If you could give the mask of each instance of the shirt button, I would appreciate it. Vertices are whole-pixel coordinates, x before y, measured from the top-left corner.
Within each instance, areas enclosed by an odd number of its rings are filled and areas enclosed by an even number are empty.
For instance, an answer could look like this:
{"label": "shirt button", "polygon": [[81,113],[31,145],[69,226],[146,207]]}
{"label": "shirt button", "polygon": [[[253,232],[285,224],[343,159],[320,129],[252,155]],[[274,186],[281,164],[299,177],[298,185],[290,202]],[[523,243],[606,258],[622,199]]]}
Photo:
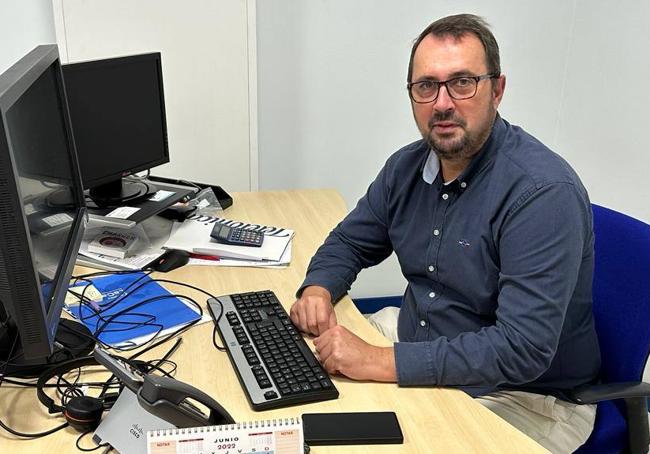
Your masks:
{"label": "shirt button", "polygon": [[466,188],[467,184],[466,182],[461,182],[460,185],[461,188]]}
{"label": "shirt button", "polygon": [[433,265],[429,265],[428,267],[428,271],[431,272],[432,272],[436,269],[435,268]]}
{"label": "shirt button", "polygon": [[443,200],[447,200],[449,196],[447,196],[449,195],[445,193],[443,194],[442,195]]}
{"label": "shirt button", "polygon": [[420,323],[420,324],[422,327],[426,326],[426,322],[425,320],[421,320]]}
{"label": "shirt button", "polygon": [[430,292],[429,295],[430,298],[435,298],[436,295],[435,292]]}
{"label": "shirt button", "polygon": [[433,232],[434,236],[438,236],[440,233],[441,232],[437,229],[433,229],[435,230]]}

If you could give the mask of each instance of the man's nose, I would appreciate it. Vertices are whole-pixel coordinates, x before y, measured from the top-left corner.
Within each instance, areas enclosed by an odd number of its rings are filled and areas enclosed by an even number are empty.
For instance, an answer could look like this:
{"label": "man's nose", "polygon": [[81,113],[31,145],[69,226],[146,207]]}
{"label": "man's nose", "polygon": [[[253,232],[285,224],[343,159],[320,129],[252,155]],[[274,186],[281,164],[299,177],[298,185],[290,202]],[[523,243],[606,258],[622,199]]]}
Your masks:
{"label": "man's nose", "polygon": [[451,110],[455,107],[453,98],[449,94],[448,89],[446,85],[439,86],[439,91],[438,96],[434,102],[434,110],[442,112]]}

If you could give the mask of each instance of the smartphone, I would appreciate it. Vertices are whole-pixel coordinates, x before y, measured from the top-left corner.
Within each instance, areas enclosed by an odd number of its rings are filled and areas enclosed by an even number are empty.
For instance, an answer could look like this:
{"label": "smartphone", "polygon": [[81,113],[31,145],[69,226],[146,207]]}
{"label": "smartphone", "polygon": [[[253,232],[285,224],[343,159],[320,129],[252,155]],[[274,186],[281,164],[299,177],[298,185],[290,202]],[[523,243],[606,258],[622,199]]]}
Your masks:
{"label": "smartphone", "polygon": [[321,445],[344,445],[367,444],[403,444],[403,435],[396,414],[392,412],[354,412],[350,413],[307,413],[302,415],[305,443],[316,446]]}

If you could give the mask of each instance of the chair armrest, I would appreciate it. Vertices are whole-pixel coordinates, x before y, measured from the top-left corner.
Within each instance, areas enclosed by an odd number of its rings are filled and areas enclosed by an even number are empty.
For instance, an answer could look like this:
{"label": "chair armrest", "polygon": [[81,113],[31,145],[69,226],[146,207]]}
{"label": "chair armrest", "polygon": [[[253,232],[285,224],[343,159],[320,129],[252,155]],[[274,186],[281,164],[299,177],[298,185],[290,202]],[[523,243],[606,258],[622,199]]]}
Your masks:
{"label": "chair armrest", "polygon": [[631,454],[647,453],[650,440],[650,431],[648,423],[648,396],[650,396],[650,384],[643,382],[623,382],[617,383],[595,385],[578,388],[568,393],[568,397],[572,398],[577,404],[592,404],[605,400],[624,399],[624,408],[627,427],[627,437],[628,441],[627,452]]}
{"label": "chair armrest", "polygon": [[650,384],[643,382],[623,382],[619,383],[592,385],[578,388],[568,393],[568,396],[575,402],[581,404],[591,404],[606,400],[622,399],[640,397],[650,397]]}

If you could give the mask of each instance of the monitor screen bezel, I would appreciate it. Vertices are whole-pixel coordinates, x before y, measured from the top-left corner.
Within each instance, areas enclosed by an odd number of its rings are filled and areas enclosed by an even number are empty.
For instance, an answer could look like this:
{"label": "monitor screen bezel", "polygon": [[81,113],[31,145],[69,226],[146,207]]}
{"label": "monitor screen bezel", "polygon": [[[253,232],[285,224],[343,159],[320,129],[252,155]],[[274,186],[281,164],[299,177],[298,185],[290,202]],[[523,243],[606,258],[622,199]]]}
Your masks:
{"label": "monitor screen bezel", "polygon": [[[15,216],[13,220],[5,221],[14,224],[19,242],[12,255],[5,258],[7,270],[15,277],[18,273],[24,273],[20,278],[29,290],[32,297],[19,300],[15,295],[18,291],[14,289],[14,298],[3,307],[13,320],[20,336],[23,360],[42,360],[54,351],[54,340],[70,279],[87,220],[87,216],[79,168],[71,125],[57,45],[42,45],[37,47],[6,71],[0,75],[0,147],[10,163],[11,169],[6,169],[6,173],[9,177],[7,192],[11,199],[1,202],[10,204]],[[57,96],[65,130],[65,135],[72,172],[72,202],[74,206],[75,215],[54,282],[54,289],[49,301],[44,301],[40,291],[40,280],[33,253],[33,248],[20,185],[17,180],[18,172],[10,133],[7,129],[7,112],[36,81],[43,73],[50,71],[53,66],[57,89]],[[15,307],[23,303],[31,307]]]}
{"label": "monitor screen bezel", "polygon": [[[109,173],[88,180],[84,176],[82,167],[82,181],[85,189],[90,189],[119,179],[126,176],[150,169],[157,166],[170,162],[169,153],[168,134],[168,130],[166,118],[166,113],[162,67],[162,60],[160,52],[152,52],[134,55],[114,57],[104,59],[69,63],[62,65],[64,80],[68,71],[74,72],[79,71],[96,70],[122,63],[127,63],[153,61],[155,62],[158,76],[158,90],[160,98],[160,111],[163,134],[163,141],[164,147],[163,154],[157,159],[139,163],[132,167]],[[79,150],[78,148],[77,153],[92,154],[91,150]]]}

